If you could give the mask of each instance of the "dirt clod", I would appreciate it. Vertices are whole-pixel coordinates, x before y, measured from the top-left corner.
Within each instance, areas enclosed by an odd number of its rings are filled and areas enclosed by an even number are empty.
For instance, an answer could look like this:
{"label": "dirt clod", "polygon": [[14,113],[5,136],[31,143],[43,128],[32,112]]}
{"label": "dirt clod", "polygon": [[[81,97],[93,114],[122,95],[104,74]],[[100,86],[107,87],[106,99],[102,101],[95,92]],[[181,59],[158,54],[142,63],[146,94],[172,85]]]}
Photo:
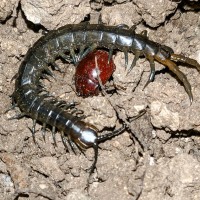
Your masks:
{"label": "dirt clod", "polygon": [[[103,134],[107,131],[112,131],[120,126],[122,121],[126,122],[128,128],[124,133],[112,139],[100,144],[98,160],[95,170],[89,180],[89,188],[86,188],[89,174],[87,170],[92,164],[94,157],[93,149],[88,149],[85,154],[79,153],[67,152],[62,143],[59,132],[56,133],[56,146],[52,140],[51,130],[47,129],[45,141],[42,136],[40,122],[36,126],[36,143],[34,143],[30,130],[32,126],[32,119],[25,117],[21,119],[8,120],[21,112],[18,108],[6,112],[10,107],[12,103],[11,95],[15,89],[15,74],[17,73],[27,51],[43,34],[44,30],[56,29],[66,24],[76,24],[87,21],[95,21],[91,17],[95,15],[102,17],[102,23],[109,25],[120,25],[126,24],[130,27],[134,27],[137,33],[147,30],[147,35],[149,39],[172,48],[176,54],[181,54],[200,61],[200,11],[197,1],[149,0],[135,0],[131,1],[121,0],[72,0],[68,1],[60,0],[49,1],[15,0],[9,1],[0,1],[0,96],[1,101],[0,106],[0,199],[39,200],[71,200],[75,199],[92,200],[134,200],[200,200],[200,140],[199,136],[200,126],[200,74],[196,69],[190,66],[178,63],[179,68],[186,76],[191,85],[194,100],[191,106],[184,88],[175,75],[158,62],[155,63],[156,72],[155,79],[144,88],[149,76],[150,71],[149,62],[142,56],[128,75],[125,66],[124,53],[119,51],[114,52],[113,58],[116,65],[116,70],[108,86],[115,86],[114,93],[86,98],[78,97],[74,91],[73,77],[75,69],[74,65],[57,60],[58,65],[63,69],[64,74],[53,70],[56,79],[41,80],[51,94],[68,102],[78,102],[77,108],[84,111],[87,121],[99,129],[99,134]],[[128,68],[134,59],[134,53],[128,53]],[[144,115],[133,121],[130,120],[143,110],[147,111]]]}

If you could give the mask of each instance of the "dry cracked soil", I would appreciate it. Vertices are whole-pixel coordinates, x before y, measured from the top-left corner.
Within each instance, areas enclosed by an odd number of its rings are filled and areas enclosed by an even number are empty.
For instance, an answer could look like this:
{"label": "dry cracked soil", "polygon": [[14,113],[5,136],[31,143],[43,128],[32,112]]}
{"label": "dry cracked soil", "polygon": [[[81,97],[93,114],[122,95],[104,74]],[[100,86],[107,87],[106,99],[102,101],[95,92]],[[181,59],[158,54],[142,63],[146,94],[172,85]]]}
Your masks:
{"label": "dry cracked soil", "polygon": [[[125,24],[130,27],[134,26],[137,34],[147,29],[149,39],[170,47],[177,53],[196,59],[200,64],[200,4],[198,0],[183,0],[177,1],[167,0],[139,0],[51,0],[9,0],[0,2],[0,120],[0,199],[5,200],[64,200],[123,200],[200,200],[200,194],[200,73],[193,67],[179,63],[179,68],[186,76],[190,82],[194,99],[191,105],[187,94],[183,86],[174,74],[156,61],[156,75],[154,81],[144,88],[150,72],[149,62],[142,56],[132,71],[127,76],[124,64],[124,52],[116,51],[113,56],[116,67],[110,85],[114,83],[117,89],[111,94],[106,95],[100,94],[94,97],[84,98],[78,97],[74,91],[73,77],[76,67],[72,64],[64,63],[60,60],[56,61],[64,71],[64,73],[55,72],[56,80],[50,78],[50,82],[44,78],[43,83],[51,94],[63,100],[80,102],[77,106],[87,116],[86,121],[96,126],[101,134],[106,131],[115,129],[120,126],[120,122],[137,115],[140,110],[146,109],[146,113],[129,124],[129,129],[119,136],[100,144],[98,160],[95,171],[89,181],[89,188],[85,190],[88,179],[88,170],[93,160],[93,149],[88,149],[85,154],[66,152],[58,131],[56,135],[57,146],[54,145],[50,128],[46,132],[46,139],[44,143],[41,132],[41,124],[37,122],[36,131],[36,145],[33,141],[32,135],[29,129],[32,125],[32,119],[27,117],[21,119],[8,120],[13,116],[20,112],[18,108],[5,112],[12,104],[11,95],[15,89],[15,80],[11,80],[17,72],[28,50],[42,35],[45,30],[56,29],[67,24],[76,24],[86,21],[97,24],[100,14],[103,23],[107,25],[114,25]],[[133,53],[129,53],[129,66],[134,57]]]}

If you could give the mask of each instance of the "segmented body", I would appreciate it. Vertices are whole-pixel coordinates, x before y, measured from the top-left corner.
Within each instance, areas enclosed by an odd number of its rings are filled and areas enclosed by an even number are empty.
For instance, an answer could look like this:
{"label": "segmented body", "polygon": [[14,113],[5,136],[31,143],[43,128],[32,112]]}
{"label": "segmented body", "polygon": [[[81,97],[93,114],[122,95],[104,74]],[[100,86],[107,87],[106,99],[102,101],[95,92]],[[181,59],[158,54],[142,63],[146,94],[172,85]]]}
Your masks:
{"label": "segmented body", "polygon": [[[55,63],[56,58],[61,57],[69,60],[68,53],[74,64],[76,64],[90,52],[97,48],[103,47],[109,49],[109,61],[112,56],[113,49],[122,50],[125,54],[125,61],[128,62],[128,52],[134,53],[135,57],[129,70],[130,72],[140,55],[144,55],[150,62],[151,70],[149,81],[152,81],[155,73],[154,60],[158,61],[169,67],[178,77],[182,81],[189,96],[192,102],[192,97],[191,88],[185,76],[170,59],[186,62],[200,68],[198,63],[194,60],[178,55],[174,54],[172,49],[149,40],[145,34],[136,34],[133,29],[128,29],[125,27],[107,26],[100,24],[96,25],[84,24],[79,24],[77,25],[67,25],[58,29],[58,30],[51,31],[46,35],[40,38],[27,53],[25,58],[20,67],[16,81],[15,87],[15,91],[13,95],[14,101],[21,111],[23,115],[31,117],[33,120],[33,127],[32,132],[35,133],[35,124],[37,120],[43,123],[44,130],[47,124],[52,126],[53,136],[56,128],[61,132],[63,142],[66,146],[66,138],[72,147],[75,144],[84,149],[89,147],[93,147],[95,151],[95,160],[92,167],[92,171],[96,163],[97,155],[98,143],[104,140],[112,137],[122,132],[126,128],[123,126],[112,133],[109,133],[102,136],[97,136],[97,130],[91,125],[84,122],[83,119],[67,111],[68,108],[76,105],[63,105],[46,99],[46,95],[42,95],[40,85],[40,80],[44,73],[53,74],[49,69],[49,65],[53,65],[56,69],[60,69]],[[75,49],[81,49],[78,57],[75,53]]]}
{"label": "segmented body", "polygon": [[[76,68],[74,79],[75,80],[75,84],[77,95],[84,97],[92,96],[97,95],[99,94],[99,90],[101,86],[101,84],[103,85],[109,80],[116,68],[112,58],[108,63],[109,57],[109,55],[107,51],[99,50],[95,50],[89,54],[81,60]],[[98,82],[100,81],[101,83]]]}

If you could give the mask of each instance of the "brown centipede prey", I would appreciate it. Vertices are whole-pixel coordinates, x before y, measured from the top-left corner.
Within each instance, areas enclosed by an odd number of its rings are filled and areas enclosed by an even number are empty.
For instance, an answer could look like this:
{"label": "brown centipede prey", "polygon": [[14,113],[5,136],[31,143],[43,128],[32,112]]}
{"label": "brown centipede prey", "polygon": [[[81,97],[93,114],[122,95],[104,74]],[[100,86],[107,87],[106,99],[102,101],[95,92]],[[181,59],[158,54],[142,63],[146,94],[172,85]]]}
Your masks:
{"label": "brown centipede prey", "polygon": [[[153,81],[155,74],[155,65],[154,60],[168,67],[177,77],[183,84],[191,102],[193,99],[190,84],[184,74],[180,71],[175,62],[181,62],[195,67],[200,71],[200,64],[195,60],[178,54],[174,54],[173,50],[167,46],[159,44],[148,39],[145,31],[140,34],[135,34],[134,27],[129,29],[126,25],[116,26],[106,26],[102,24],[95,24],[81,23],[74,25],[67,25],[55,30],[50,31],[39,39],[28,51],[22,63],[16,76],[15,90],[12,96],[14,106],[18,106],[22,113],[14,118],[20,118],[27,115],[33,119],[33,124],[32,133],[34,139],[36,121],[40,121],[43,125],[43,130],[45,130],[47,124],[52,126],[52,134],[55,142],[55,130],[57,129],[61,134],[62,141],[67,149],[67,141],[72,148],[76,146],[83,150],[90,147],[94,148],[94,159],[90,173],[92,173],[96,165],[98,154],[98,144],[121,133],[126,129],[126,125],[123,125],[117,130],[98,136],[98,131],[94,126],[84,121],[82,116],[78,116],[76,112],[69,112],[69,109],[76,108],[76,103],[68,103],[48,98],[48,95],[41,86],[41,80],[46,74],[54,76],[48,66],[53,66],[56,70],[60,70],[59,66],[54,62],[59,56],[66,60],[75,64],[75,65],[91,52],[98,48],[106,48],[109,52],[108,62],[110,61],[114,50],[119,50],[124,52],[125,56],[125,63],[128,64],[128,52],[133,53],[135,56],[130,67],[126,70],[129,72],[132,70],[140,56],[145,56],[150,64],[150,75],[147,83]],[[77,49],[80,53],[75,53]]]}

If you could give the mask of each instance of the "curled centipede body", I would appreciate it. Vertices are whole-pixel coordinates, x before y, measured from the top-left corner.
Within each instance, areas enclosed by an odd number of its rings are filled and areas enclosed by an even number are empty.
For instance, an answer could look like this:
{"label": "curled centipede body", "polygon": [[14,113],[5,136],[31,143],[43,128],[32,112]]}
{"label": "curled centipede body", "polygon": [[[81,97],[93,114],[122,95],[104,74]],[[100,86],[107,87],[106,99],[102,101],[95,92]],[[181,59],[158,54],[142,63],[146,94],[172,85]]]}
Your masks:
{"label": "curled centipede body", "polygon": [[[36,120],[43,123],[43,130],[45,130],[47,124],[52,126],[52,132],[54,137],[56,128],[60,131],[63,142],[67,148],[67,140],[71,147],[77,146],[82,149],[94,147],[95,157],[91,170],[92,173],[97,161],[98,151],[98,146],[99,142],[103,141],[119,134],[125,130],[125,125],[113,132],[98,136],[98,131],[94,126],[84,122],[83,118],[68,112],[68,108],[74,108],[76,105],[72,103],[66,103],[53,100],[49,100],[40,85],[40,80],[45,73],[53,76],[53,72],[49,69],[49,65],[53,66],[55,69],[60,70],[59,66],[57,66],[55,62],[56,58],[61,57],[76,64],[81,60],[89,53],[94,50],[101,47],[109,49],[109,55],[108,62],[110,62],[112,56],[113,50],[122,50],[125,54],[125,63],[128,64],[128,52],[131,52],[135,54],[134,60],[127,71],[129,72],[132,70],[140,56],[145,56],[150,63],[151,70],[148,83],[152,81],[155,75],[155,67],[154,60],[158,61],[169,68],[174,73],[175,73],[183,84],[189,96],[191,103],[192,101],[192,96],[191,87],[185,75],[181,72],[173,61],[177,61],[186,63],[200,69],[199,63],[195,60],[180,55],[174,54],[173,50],[169,47],[159,44],[148,39],[145,33],[137,34],[134,31],[134,27],[129,29],[125,26],[107,26],[100,24],[94,25],[82,23],[83,24],[71,25],[67,25],[56,30],[51,31],[39,39],[28,52],[24,60],[21,65],[16,79],[15,88],[13,95],[14,103],[21,109],[21,115],[17,117],[28,116],[33,119],[33,125],[32,132],[34,136]],[[75,49],[79,49],[79,54],[75,53]]]}

